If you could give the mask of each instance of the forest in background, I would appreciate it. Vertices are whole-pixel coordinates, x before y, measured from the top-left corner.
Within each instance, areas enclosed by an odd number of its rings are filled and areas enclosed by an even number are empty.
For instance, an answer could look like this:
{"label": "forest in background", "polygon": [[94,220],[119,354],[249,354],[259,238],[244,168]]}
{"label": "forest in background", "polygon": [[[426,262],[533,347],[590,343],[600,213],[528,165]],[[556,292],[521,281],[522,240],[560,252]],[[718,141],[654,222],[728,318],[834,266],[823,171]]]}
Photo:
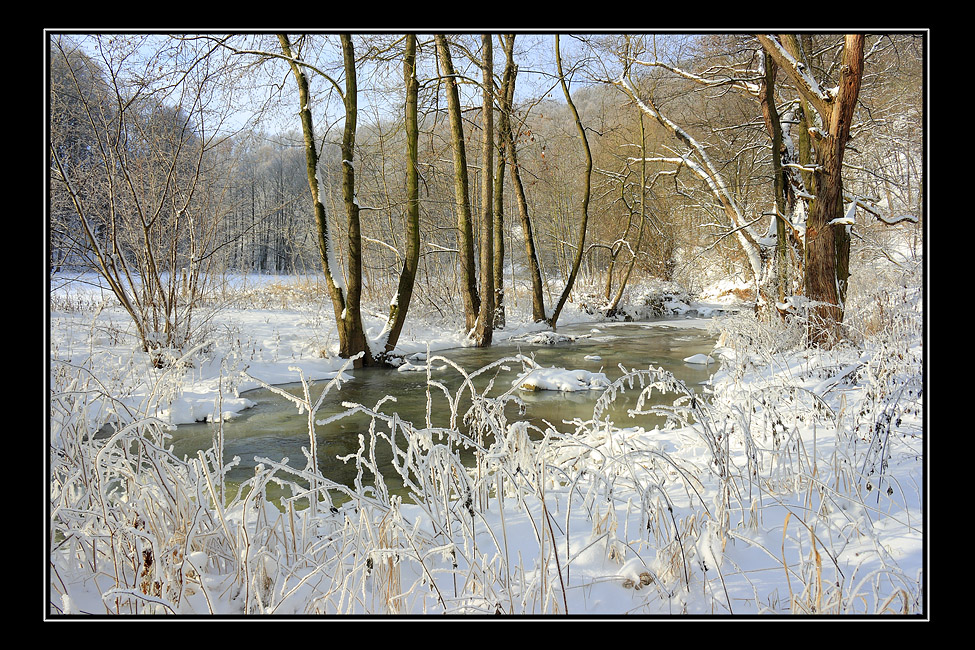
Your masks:
{"label": "forest in background", "polygon": [[[505,290],[531,296],[535,319],[555,323],[568,292],[589,291],[593,308],[612,313],[631,278],[660,278],[697,291],[720,280],[736,280],[743,297],[771,315],[824,299],[810,294],[807,221],[816,203],[816,183],[834,135],[825,133],[852,47],[842,34],[803,33],[772,38],[745,34],[605,34],[413,35],[373,34],[237,35],[89,34],[50,34],[49,66],[50,170],[49,236],[51,273],[68,268],[99,272],[136,324],[147,350],[181,347],[193,338],[192,310],[230,273],[325,274],[346,357],[364,350],[360,305],[390,306],[389,331],[412,304],[443,314],[465,313],[467,329],[484,345],[492,327],[503,327]],[[827,284],[836,285],[841,322],[847,275],[857,264],[915,249],[923,231],[925,34],[885,33],[861,38],[862,68],[843,148],[841,198],[824,229],[847,241]]]}

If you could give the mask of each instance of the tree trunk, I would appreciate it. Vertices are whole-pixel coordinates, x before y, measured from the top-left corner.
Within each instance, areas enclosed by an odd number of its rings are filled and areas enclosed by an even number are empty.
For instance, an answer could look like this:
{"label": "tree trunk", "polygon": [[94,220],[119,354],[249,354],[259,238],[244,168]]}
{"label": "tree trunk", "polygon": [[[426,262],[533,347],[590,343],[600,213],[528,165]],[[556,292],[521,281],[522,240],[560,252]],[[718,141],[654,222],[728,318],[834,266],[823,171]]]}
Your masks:
{"label": "tree trunk", "polygon": [[787,291],[788,279],[787,233],[786,228],[787,203],[786,196],[788,184],[785,169],[782,164],[783,146],[782,126],[776,105],[774,92],[777,67],[770,54],[765,53],[764,58],[765,75],[761,85],[760,99],[764,120],[772,142],[771,149],[775,211],[774,221],[776,237],[775,262],[776,275],[775,280],[777,301],[784,304]]}
{"label": "tree trunk", "polygon": [[[504,264],[505,254],[504,231],[504,177],[506,170],[504,151],[499,139],[497,154],[493,193],[494,201],[494,232],[493,279],[495,300],[494,313],[494,329],[503,329],[506,324],[506,311],[504,297]],[[504,119],[503,112],[499,117],[499,122]]]}
{"label": "tree trunk", "polygon": [[581,215],[576,252],[564,289],[550,317],[546,321],[555,330],[558,318],[572,290],[585,250],[585,241],[588,219],[588,208],[591,191],[591,180],[593,165],[592,157],[586,133],[577,110],[572,100],[564,75],[559,47],[559,37],[556,33],[555,41],[556,58],[559,78],[566,100],[574,119],[584,151],[586,162],[583,193],[580,209]]}
{"label": "tree trunk", "polygon": [[347,75],[345,96],[346,124],[342,147],[343,163],[343,189],[349,221],[349,253],[350,260],[349,281],[354,290],[347,296],[343,277],[334,254],[334,242],[330,231],[318,177],[318,164],[319,156],[310,105],[308,81],[299,59],[294,56],[287,34],[278,34],[283,53],[288,60],[299,89],[300,116],[306,156],[306,172],[311,193],[318,236],[319,253],[335,315],[339,338],[339,352],[342,357],[349,358],[361,352],[365,353],[356,365],[373,363],[361,323],[359,308],[361,261],[359,236],[358,211],[354,199],[354,172],[351,154],[355,139],[356,102],[355,93],[354,57],[350,39],[343,35],[343,49]]}
{"label": "tree trunk", "polygon": [[506,64],[503,79],[505,83],[501,94],[502,112],[507,119],[501,126],[500,135],[507,155],[522,227],[529,274],[531,283],[532,311],[533,322],[545,321],[544,289],[541,279],[540,265],[534,240],[533,227],[518,161],[512,121],[513,101],[517,75],[517,68],[513,60],[514,34],[505,35],[505,44]]}
{"label": "tree trunk", "polygon": [[341,38],[346,81],[344,100],[346,115],[341,149],[342,161],[342,189],[347,218],[348,232],[348,285],[346,308],[339,316],[340,342],[340,356],[348,358],[363,351],[362,365],[373,365],[375,360],[369,348],[362,323],[360,307],[362,282],[362,256],[359,206],[356,197],[354,156],[357,122],[357,89],[354,50],[350,34],[342,34]]}
{"label": "tree trunk", "polygon": [[418,135],[418,84],[416,74],[416,38],[414,34],[408,34],[406,38],[406,51],[404,59],[404,78],[406,89],[405,116],[405,126],[407,146],[406,189],[407,194],[406,241],[406,253],[396,295],[390,306],[385,352],[390,353],[396,346],[402,330],[412,298],[419,258],[420,242],[419,217]]}
{"label": "tree trunk", "polygon": [[471,210],[468,191],[469,186],[467,168],[465,142],[456,77],[447,41],[445,35],[436,35],[435,38],[445,83],[453,147],[455,180],[454,184],[457,213],[460,278],[460,288],[464,305],[467,331],[472,332],[476,326],[480,308],[480,302],[477,290]]}
{"label": "tree trunk", "polygon": [[494,322],[495,329],[503,329],[506,324],[506,311],[504,297],[504,261],[505,255],[504,232],[504,177],[506,170],[506,163],[504,139],[502,135],[505,131],[510,130],[510,117],[504,103],[507,90],[510,84],[510,73],[506,64],[498,96],[498,103],[500,110],[498,116],[497,160],[495,169],[493,194],[494,202],[494,249],[493,266],[495,299]]}
{"label": "tree trunk", "polygon": [[481,300],[475,337],[477,347],[486,347],[492,343],[495,315],[494,256],[493,169],[494,138],[493,101],[493,52],[491,34],[484,34],[482,38],[482,90],[483,94],[482,111],[482,152],[480,242],[480,296]]}
{"label": "tree trunk", "polygon": [[864,37],[860,34],[846,34],[839,84],[834,94],[824,92],[813,86],[804,71],[808,68],[797,54],[797,41],[792,37],[782,37],[783,46],[766,36],[758,36],[763,46],[792,77],[810,107],[818,111],[820,128],[813,143],[816,154],[816,163],[812,176],[812,183],[815,193],[807,218],[805,250],[805,281],[806,297],[813,302],[810,313],[810,343],[830,347],[840,338],[848,274],[849,246],[847,225],[830,223],[843,213],[842,163],[862,79]]}

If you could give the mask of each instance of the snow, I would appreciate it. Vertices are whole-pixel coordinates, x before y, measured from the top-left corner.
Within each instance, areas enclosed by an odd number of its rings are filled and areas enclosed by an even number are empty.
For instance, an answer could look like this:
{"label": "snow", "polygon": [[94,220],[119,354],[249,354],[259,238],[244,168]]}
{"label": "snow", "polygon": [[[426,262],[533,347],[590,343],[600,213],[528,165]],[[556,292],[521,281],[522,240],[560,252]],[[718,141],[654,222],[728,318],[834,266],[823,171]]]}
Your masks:
{"label": "snow", "polygon": [[[377,412],[374,440],[360,438],[356,459],[368,477],[370,451],[395,431],[431,488],[429,501],[418,505],[387,494],[382,486],[333,508],[285,509],[250,496],[216,508],[205,505],[218,484],[214,466],[192,458],[161,482],[151,467],[127,485],[108,530],[97,497],[116,494],[106,482],[110,463],[124,461],[102,453],[96,472],[82,462],[58,469],[84,447],[71,432],[117,412],[169,425],[234,418],[253,404],[240,393],[260,385],[351,377],[356,371],[336,355],[337,343],[328,300],[277,300],[270,284],[287,279],[250,279],[237,302],[230,300],[204,320],[206,344],[166,368],[155,368],[140,350],[122,311],[101,303],[102,293],[78,283],[53,286],[48,341],[51,395],[48,471],[62,482],[51,484],[50,535],[48,578],[51,616],[132,613],[223,618],[254,614],[450,615],[759,617],[823,612],[856,618],[882,613],[926,616],[926,482],[921,337],[890,338],[855,349],[780,351],[741,342],[761,337],[753,322],[723,321],[722,346],[684,361],[725,364],[714,374],[707,403],[688,397],[668,408],[668,423],[648,429],[625,422],[576,421],[534,437],[524,421],[502,426],[489,408],[471,414],[477,423],[496,434],[479,468],[465,475],[441,433],[415,422],[415,429]],[[608,398],[628,390],[648,394],[670,385],[666,373],[649,368],[612,383],[604,373],[569,367],[535,367],[517,383],[528,390],[599,391]],[[411,314],[398,348],[402,372],[426,372],[429,358],[466,343],[462,327]],[[494,340],[514,339],[544,345],[553,337],[514,311]],[[262,460],[253,480],[257,487],[293,480],[274,458]],[[567,307],[563,320],[602,326],[598,316]],[[152,460],[177,463],[148,441],[141,448]],[[382,314],[366,318],[367,332],[382,330]],[[141,559],[155,548],[155,562],[147,567]],[[90,569],[93,549],[99,551],[97,571]],[[728,286],[709,294],[728,296]],[[686,325],[707,327],[707,318]]]}
{"label": "snow", "polygon": [[548,368],[535,368],[521,375],[511,383],[525,391],[538,391],[545,390],[569,392],[600,389],[609,387],[610,383],[605,373],[597,372],[596,373],[578,369],[569,370],[564,368],[552,367]]}

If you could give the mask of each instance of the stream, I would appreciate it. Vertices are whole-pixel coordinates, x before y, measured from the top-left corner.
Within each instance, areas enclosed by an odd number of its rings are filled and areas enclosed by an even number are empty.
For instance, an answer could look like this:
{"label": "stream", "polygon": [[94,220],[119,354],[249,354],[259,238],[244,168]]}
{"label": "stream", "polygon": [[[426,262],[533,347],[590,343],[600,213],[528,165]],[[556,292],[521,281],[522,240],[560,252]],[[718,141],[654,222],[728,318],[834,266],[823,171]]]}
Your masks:
{"label": "stream", "polygon": [[[629,369],[664,368],[695,391],[719,368],[718,363],[699,364],[685,363],[684,358],[712,353],[715,339],[707,330],[707,320],[671,319],[634,323],[588,323],[563,326],[557,334],[570,340],[555,343],[528,335],[485,348],[455,348],[431,353],[431,379],[444,385],[453,396],[463,383],[462,373],[436,356],[445,357],[471,373],[499,359],[524,355],[540,366],[603,373],[610,383],[623,375],[620,364]],[[308,416],[288,400],[264,388],[240,393],[256,404],[223,424],[225,463],[236,456],[241,460],[226,476],[232,485],[254,476],[255,456],[278,461],[286,457],[292,467],[304,467],[307,463],[302,448],[309,449]],[[427,410],[427,371],[366,367],[348,371],[354,378],[329,391],[316,414],[316,422],[349,410],[342,403],[357,403],[371,409],[386,396],[396,396],[380,405],[379,411],[413,423],[418,428],[425,426]],[[571,391],[514,389],[524,406],[510,404],[505,412],[509,423],[522,418],[543,430],[551,425],[560,431],[574,430],[565,420],[590,420],[601,389]],[[352,488],[356,475],[355,464],[336,458],[357,452],[360,433],[368,440],[369,417],[360,413],[316,426],[319,470],[324,477]],[[171,443],[177,457],[190,456],[213,445],[218,425],[210,423],[180,424],[172,433]],[[491,369],[475,378],[476,391],[483,392],[492,380],[491,397],[512,389],[512,382],[526,369],[517,360]],[[634,407],[639,388],[618,395],[608,416],[620,427],[641,426],[649,429],[664,422],[661,416],[628,417],[625,409]],[[430,389],[432,424],[438,427],[449,424],[449,408],[443,391],[438,388]],[[319,398],[328,380],[310,382],[312,404]],[[392,470],[383,473],[390,490],[399,489],[398,478]],[[279,386],[295,395],[303,395],[301,383]],[[380,462],[390,463],[391,449],[377,449]],[[468,390],[466,404],[459,407],[458,423],[470,404]],[[676,396],[659,396],[658,403],[670,404]],[[418,367],[427,363],[421,356],[410,361]]]}

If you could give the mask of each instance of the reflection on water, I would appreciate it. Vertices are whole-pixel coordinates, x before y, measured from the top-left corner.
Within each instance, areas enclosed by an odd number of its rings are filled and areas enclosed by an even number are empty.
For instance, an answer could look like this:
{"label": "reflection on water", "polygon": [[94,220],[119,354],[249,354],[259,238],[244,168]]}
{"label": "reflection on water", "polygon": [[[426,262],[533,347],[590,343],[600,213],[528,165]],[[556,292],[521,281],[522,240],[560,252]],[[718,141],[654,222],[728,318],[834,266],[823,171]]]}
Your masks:
{"label": "reflection on water", "polygon": [[[708,380],[718,365],[690,365],[682,359],[712,351],[715,339],[703,329],[682,327],[675,322],[661,321],[652,323],[607,323],[566,326],[558,332],[577,337],[573,342],[548,345],[501,343],[485,349],[463,348],[439,352],[470,373],[497,360],[522,354],[542,366],[603,372],[611,382],[623,375],[620,364],[629,369],[664,368],[692,388]],[[224,463],[238,455],[241,463],[227,475],[231,483],[253,477],[256,456],[276,460],[287,458],[292,467],[305,468],[309,441],[307,413],[300,414],[294,404],[264,388],[243,394],[257,405],[224,424]],[[428,397],[426,372],[408,372],[379,368],[356,369],[352,380],[329,392],[317,413],[316,422],[349,411],[341,404],[351,402],[372,408],[386,396],[396,397],[381,404],[380,411],[413,423],[418,428],[425,427]],[[523,418],[543,430],[550,425],[563,432],[574,428],[563,421],[591,419],[600,390],[570,392],[518,390],[523,407],[511,403],[505,412],[509,422]],[[370,418],[361,413],[316,426],[319,466],[322,476],[351,487],[357,473],[353,463],[338,460],[359,450],[360,434],[368,434]],[[212,447],[216,424],[188,424],[174,430],[172,442],[176,456],[195,456],[198,450]],[[489,396],[511,390],[513,381],[523,369],[521,362],[510,362],[479,375],[474,382],[479,394],[493,381]],[[625,411],[634,406],[638,390],[619,394],[608,416],[618,425],[652,427],[663,422],[646,415],[634,420]],[[441,361],[432,364],[431,379],[444,385],[454,395],[464,381],[459,371]],[[430,390],[432,425],[438,427],[449,425],[449,405],[442,390]],[[377,445],[377,460],[389,464],[391,453],[387,445]],[[314,404],[328,382],[312,382],[311,397]],[[303,395],[300,383],[281,387],[297,395]],[[391,490],[397,488],[394,476],[386,476]],[[470,401],[459,408],[459,424]]]}

